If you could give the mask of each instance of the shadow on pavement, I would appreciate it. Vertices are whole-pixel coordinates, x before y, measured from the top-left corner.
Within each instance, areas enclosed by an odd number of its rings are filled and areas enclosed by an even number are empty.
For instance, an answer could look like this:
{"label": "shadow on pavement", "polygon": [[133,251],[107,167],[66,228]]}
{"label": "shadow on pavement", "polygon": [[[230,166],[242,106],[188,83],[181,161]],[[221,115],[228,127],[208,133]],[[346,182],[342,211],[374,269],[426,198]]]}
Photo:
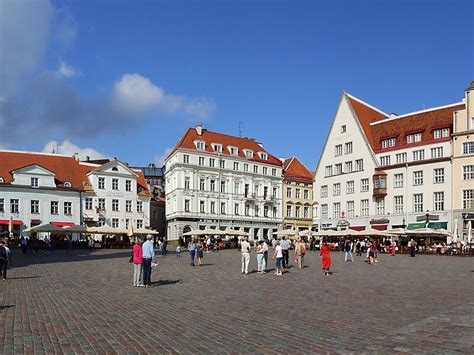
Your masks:
{"label": "shadow on pavement", "polygon": [[0,305],[0,310],[6,309],[9,308],[15,307],[15,305]]}
{"label": "shadow on pavement", "polygon": [[38,275],[34,275],[36,276],[30,276],[14,277],[8,277],[9,280],[26,279],[40,278],[42,276]]}
{"label": "shadow on pavement", "polygon": [[156,287],[157,286],[171,285],[179,283],[183,282],[182,281],[182,279],[178,279],[180,280],[161,280],[153,282],[152,281],[152,285]]}

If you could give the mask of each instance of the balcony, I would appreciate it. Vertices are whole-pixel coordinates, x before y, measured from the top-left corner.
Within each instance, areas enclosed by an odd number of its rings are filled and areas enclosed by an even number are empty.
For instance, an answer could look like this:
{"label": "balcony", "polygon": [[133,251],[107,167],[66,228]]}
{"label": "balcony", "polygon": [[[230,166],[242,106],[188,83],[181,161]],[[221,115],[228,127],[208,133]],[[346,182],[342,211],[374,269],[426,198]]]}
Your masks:
{"label": "balcony", "polygon": [[387,194],[387,174],[383,171],[377,171],[373,176],[373,197],[379,198],[380,197],[385,197]]}
{"label": "balcony", "polygon": [[257,199],[257,195],[254,193],[245,193],[244,196],[246,199],[247,200],[251,201],[252,199],[253,201]]}

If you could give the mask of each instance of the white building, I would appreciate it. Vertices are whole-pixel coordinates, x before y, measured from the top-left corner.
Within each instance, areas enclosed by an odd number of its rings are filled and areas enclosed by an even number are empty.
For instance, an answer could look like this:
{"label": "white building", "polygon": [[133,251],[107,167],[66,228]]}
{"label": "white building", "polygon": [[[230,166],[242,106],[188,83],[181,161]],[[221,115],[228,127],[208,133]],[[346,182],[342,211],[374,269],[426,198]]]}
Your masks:
{"label": "white building", "polygon": [[318,212],[314,222],[319,228],[326,229],[351,226],[350,228],[361,230],[368,228],[384,229],[405,226],[412,229],[426,226],[429,217],[431,228],[451,228],[452,218],[451,195],[451,134],[453,118],[453,112],[464,105],[460,103],[425,110],[402,115],[388,114],[344,92],[342,97],[325,144],[316,172],[314,187],[314,195],[319,204]]}
{"label": "white building", "polygon": [[268,153],[262,146],[253,139],[243,138],[212,132],[199,126],[189,129],[166,159],[165,179],[166,183],[166,217],[168,224],[168,239],[177,239],[186,231],[208,228],[216,228],[221,230],[232,229],[249,232],[252,239],[271,238],[272,233],[280,227],[282,220],[281,202],[282,194],[282,162]]}

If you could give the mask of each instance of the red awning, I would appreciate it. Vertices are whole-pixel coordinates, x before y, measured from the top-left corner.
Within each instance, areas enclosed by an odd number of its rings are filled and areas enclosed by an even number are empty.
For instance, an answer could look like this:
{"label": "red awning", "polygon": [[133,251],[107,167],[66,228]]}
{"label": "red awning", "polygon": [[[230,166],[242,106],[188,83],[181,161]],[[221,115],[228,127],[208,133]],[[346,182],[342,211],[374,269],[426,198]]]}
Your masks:
{"label": "red awning", "polygon": [[356,231],[362,231],[366,229],[366,227],[364,226],[350,226],[349,228]]}
{"label": "red awning", "polygon": [[383,231],[383,230],[387,230],[388,225],[372,225],[372,228],[376,230]]}
{"label": "red awning", "polygon": [[[0,225],[8,225],[10,221],[11,220],[0,220]],[[15,225],[22,225],[22,221],[20,220],[12,220],[14,226]]]}
{"label": "red awning", "polygon": [[75,226],[75,224],[71,222],[50,222],[52,225],[60,227],[66,227]]}

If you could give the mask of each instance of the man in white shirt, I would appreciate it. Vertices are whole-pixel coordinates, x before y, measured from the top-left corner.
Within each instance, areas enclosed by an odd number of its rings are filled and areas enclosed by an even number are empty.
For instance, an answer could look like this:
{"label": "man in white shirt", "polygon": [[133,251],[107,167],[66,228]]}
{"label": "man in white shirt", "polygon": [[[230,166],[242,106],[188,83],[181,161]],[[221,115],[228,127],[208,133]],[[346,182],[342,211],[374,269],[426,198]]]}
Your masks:
{"label": "man in white shirt", "polygon": [[250,258],[250,251],[251,247],[249,241],[248,243],[247,238],[244,238],[241,242],[241,255],[242,269],[241,273],[244,274],[248,274],[248,269]]}
{"label": "man in white shirt", "polygon": [[282,250],[283,258],[282,260],[283,264],[283,268],[289,269],[289,251],[290,245],[288,241],[286,239],[284,235],[280,244]]}

